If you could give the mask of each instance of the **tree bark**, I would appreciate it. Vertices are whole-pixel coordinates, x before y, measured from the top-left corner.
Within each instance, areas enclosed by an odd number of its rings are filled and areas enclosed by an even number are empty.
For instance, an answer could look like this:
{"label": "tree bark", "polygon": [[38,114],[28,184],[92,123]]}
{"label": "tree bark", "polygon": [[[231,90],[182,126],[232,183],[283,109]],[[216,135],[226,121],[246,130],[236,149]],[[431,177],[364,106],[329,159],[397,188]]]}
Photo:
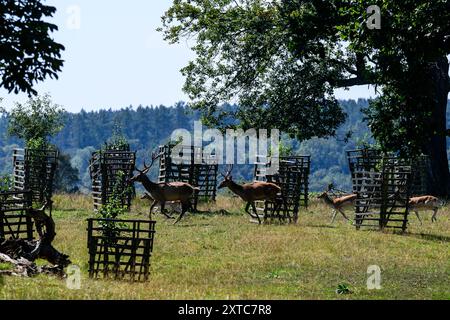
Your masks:
{"label": "tree bark", "polygon": [[447,198],[450,193],[450,175],[448,163],[447,148],[447,116],[446,118],[448,99],[450,78],[449,77],[449,63],[447,57],[443,57],[431,65],[429,70],[431,77],[433,91],[433,95],[430,99],[430,102],[433,107],[432,112],[430,128],[433,132],[430,143],[424,146],[424,153],[430,155],[432,174],[431,191],[434,195]]}

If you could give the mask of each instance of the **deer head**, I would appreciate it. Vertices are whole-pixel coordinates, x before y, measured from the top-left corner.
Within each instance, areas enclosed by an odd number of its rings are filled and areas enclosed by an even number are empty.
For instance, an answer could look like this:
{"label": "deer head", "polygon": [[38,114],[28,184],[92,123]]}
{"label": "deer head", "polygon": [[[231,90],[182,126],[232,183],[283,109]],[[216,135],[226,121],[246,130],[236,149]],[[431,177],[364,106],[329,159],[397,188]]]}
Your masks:
{"label": "deer head", "polygon": [[220,184],[218,188],[219,189],[225,188],[229,186],[233,181],[232,178],[231,173],[233,169],[233,165],[229,165],[227,168],[227,169],[226,173],[221,173],[224,179]]}
{"label": "deer head", "polygon": [[324,192],[317,197],[319,199],[323,199],[328,198],[328,191],[326,191]]}
{"label": "deer head", "polygon": [[140,170],[136,167],[135,169],[138,173],[132,177],[133,178],[128,179],[128,183],[141,182],[141,184],[152,167],[154,163],[159,157],[160,156],[156,153],[152,153],[152,160],[149,166],[146,165],[145,160],[144,163],[144,169],[142,170]]}

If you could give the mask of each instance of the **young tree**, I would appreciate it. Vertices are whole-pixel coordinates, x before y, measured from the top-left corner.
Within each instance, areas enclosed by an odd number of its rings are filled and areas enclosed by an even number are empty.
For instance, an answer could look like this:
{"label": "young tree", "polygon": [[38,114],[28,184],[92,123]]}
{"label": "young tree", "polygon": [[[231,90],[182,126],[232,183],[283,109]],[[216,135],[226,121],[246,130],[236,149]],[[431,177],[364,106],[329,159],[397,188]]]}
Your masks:
{"label": "young tree", "polygon": [[11,92],[17,93],[20,91],[30,94],[37,94],[33,87],[36,82],[45,80],[47,77],[58,78],[57,74],[61,69],[63,62],[61,59],[61,51],[65,50],[62,45],[57,43],[50,37],[50,33],[58,29],[56,25],[44,21],[45,18],[52,17],[56,10],[56,8],[44,5],[41,0],[1,0],[0,5],[0,86]]}
{"label": "young tree", "polygon": [[[190,96],[194,108],[200,110],[209,124],[221,125],[227,123],[227,117],[237,117],[243,127],[281,128],[299,140],[333,135],[346,118],[334,95],[334,89],[363,85],[374,85],[380,93],[379,98],[372,101],[366,112],[371,130],[385,151],[399,151],[407,157],[424,153],[431,156],[435,190],[437,195],[448,195],[450,188],[450,177],[446,149],[446,107],[450,85],[448,56],[450,48],[450,0],[405,0],[399,1],[377,0],[293,0],[289,1],[247,0],[176,0],[162,18],[165,39],[173,44],[184,38],[196,39],[193,48],[197,57],[181,71],[186,77],[184,89]],[[232,113],[220,109],[220,105],[231,100],[239,101],[239,109]]]}
{"label": "young tree", "polygon": [[48,143],[49,138],[57,134],[63,127],[63,117],[65,112],[63,108],[52,103],[50,96],[46,94],[42,96],[32,97],[23,105],[18,103],[16,105],[8,114],[9,123],[8,126],[8,130],[9,134],[25,140],[26,146],[32,149],[42,149],[48,147]]}
{"label": "young tree", "polygon": [[114,122],[113,126],[112,135],[105,144],[106,149],[110,150],[129,151],[130,149],[130,145],[128,141],[123,132],[123,128],[119,119],[115,119]]}
{"label": "young tree", "polygon": [[55,173],[55,181],[54,185],[55,191],[62,193],[74,193],[80,191],[78,186],[80,182],[79,174],[79,170],[77,168],[73,167],[71,163],[71,159],[70,155],[66,154],[60,154],[58,160],[58,164],[57,169]]}

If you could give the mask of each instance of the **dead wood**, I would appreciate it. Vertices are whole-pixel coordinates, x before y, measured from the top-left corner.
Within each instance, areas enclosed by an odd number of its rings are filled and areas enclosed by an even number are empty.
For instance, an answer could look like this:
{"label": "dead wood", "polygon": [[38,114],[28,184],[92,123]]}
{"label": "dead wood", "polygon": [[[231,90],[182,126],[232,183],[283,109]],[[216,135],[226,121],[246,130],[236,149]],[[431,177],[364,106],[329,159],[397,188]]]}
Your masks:
{"label": "dead wood", "polygon": [[[40,273],[62,275],[64,274],[64,268],[70,264],[69,256],[61,253],[51,245],[56,235],[55,228],[55,224],[52,218],[45,213],[46,204],[40,209],[30,209],[30,215],[34,220],[39,239],[30,241],[22,239],[9,239],[0,243],[0,262],[12,264],[13,269],[2,271],[0,274],[6,274],[29,277]],[[38,267],[34,262],[37,258],[46,260],[54,266],[48,266]]]}

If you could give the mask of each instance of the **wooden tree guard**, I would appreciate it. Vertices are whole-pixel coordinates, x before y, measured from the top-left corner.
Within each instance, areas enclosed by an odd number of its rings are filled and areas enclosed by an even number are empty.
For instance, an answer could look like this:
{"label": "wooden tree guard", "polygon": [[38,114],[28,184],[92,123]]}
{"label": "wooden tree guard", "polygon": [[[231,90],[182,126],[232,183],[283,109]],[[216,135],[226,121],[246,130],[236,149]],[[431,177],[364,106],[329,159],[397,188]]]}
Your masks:
{"label": "wooden tree guard", "polygon": [[192,146],[180,146],[181,153],[180,157],[184,156],[180,163],[174,163],[172,156],[172,152],[174,145],[168,145],[160,146],[159,150],[160,160],[159,183],[182,182],[186,182],[201,190],[192,198],[192,208],[197,211],[198,201],[215,201],[217,193],[217,183],[218,163],[214,156],[207,158],[202,155],[201,148],[196,148]]}
{"label": "wooden tree guard", "polygon": [[383,156],[380,150],[364,148],[364,149],[353,150],[347,151],[347,155],[349,166],[350,171],[352,175],[356,171],[372,171],[377,169]]}
{"label": "wooden tree guard", "polygon": [[365,171],[362,167],[356,168],[352,176],[354,192],[358,195],[356,200],[355,209],[355,225],[357,229],[363,227],[382,230],[387,228],[400,229],[404,232],[407,228],[409,209],[410,188],[412,173],[412,169],[411,162],[394,157],[383,157],[380,164],[382,170],[378,170],[379,166],[370,171]]}
{"label": "wooden tree guard", "polygon": [[29,213],[32,207],[32,197],[30,192],[16,191],[7,191],[5,192],[0,192],[0,243],[5,240],[12,239],[16,239],[33,240],[33,226],[34,226],[32,218]]}
{"label": "wooden tree guard", "polygon": [[[88,240],[89,262],[89,274],[91,278],[106,278],[121,279],[135,281],[147,281],[149,277],[151,260],[156,221],[134,220],[88,219]],[[115,224],[116,228],[114,229],[116,233],[114,236],[108,235],[108,230],[105,225]]]}
{"label": "wooden tree guard", "polygon": [[92,193],[94,204],[94,210],[98,211],[102,205],[108,204],[115,187],[117,193],[120,195],[121,205],[130,209],[132,198],[134,193],[127,181],[127,179],[131,178],[133,175],[136,159],[136,153],[131,151],[109,150],[104,151],[93,152],[89,167],[92,184]]}
{"label": "wooden tree guard", "polygon": [[52,211],[52,203],[51,201],[53,193],[54,177],[57,165],[59,154],[57,150],[25,149],[14,149],[13,154],[13,187],[15,191],[30,191],[32,195],[32,206],[39,206],[48,201],[49,204],[50,216]]}
{"label": "wooden tree guard", "polygon": [[[262,218],[265,222],[269,221],[273,221],[277,219],[282,222],[297,222],[299,209],[302,205],[305,209],[308,205],[308,192],[310,165],[311,161],[310,156],[292,156],[279,158],[279,172],[275,175],[268,174],[267,170],[270,165],[270,159],[262,156],[258,156],[255,166],[255,181],[262,181],[273,182],[281,187],[283,196],[286,201],[286,207],[283,205],[274,213],[275,203],[268,201],[256,201],[256,207],[257,213],[253,213],[256,217]],[[281,197],[278,201],[284,201]]]}
{"label": "wooden tree guard", "polygon": [[[363,149],[347,151],[347,154],[350,172],[354,179],[356,172],[369,172],[374,171],[381,172],[381,160],[383,159],[383,155],[380,150],[364,148],[366,149]],[[430,191],[431,176],[431,164],[429,156],[423,155],[411,160],[412,174],[410,185],[410,195],[415,196],[428,195]],[[353,192],[358,192],[357,186],[353,185],[354,187]],[[393,158],[394,154],[388,154],[387,156]]]}

